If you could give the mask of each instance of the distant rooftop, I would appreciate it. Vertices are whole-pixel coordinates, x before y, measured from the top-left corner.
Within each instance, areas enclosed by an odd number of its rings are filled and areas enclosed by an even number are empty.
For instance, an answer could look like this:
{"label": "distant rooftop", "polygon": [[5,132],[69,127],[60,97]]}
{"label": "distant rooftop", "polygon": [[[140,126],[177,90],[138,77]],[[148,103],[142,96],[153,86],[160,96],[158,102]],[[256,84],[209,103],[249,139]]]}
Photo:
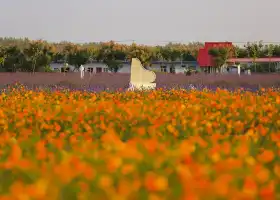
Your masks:
{"label": "distant rooftop", "polygon": [[231,62],[247,63],[255,62],[260,63],[278,62],[280,62],[280,57],[273,57],[269,58],[256,58],[255,60],[252,58],[231,58],[226,61]]}

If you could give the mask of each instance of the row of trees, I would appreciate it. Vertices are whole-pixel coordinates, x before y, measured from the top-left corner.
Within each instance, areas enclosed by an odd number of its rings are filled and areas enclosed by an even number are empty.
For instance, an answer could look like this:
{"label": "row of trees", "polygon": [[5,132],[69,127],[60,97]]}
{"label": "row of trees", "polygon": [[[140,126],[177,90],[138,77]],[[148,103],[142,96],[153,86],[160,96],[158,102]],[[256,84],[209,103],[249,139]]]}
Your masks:
{"label": "row of trees", "polygon": [[[235,46],[232,48],[214,48],[209,50],[209,54],[213,57],[215,67],[217,67],[220,71],[222,67],[230,57],[242,58],[249,57],[247,58],[252,58],[254,66],[254,70],[256,73],[257,69],[257,66],[256,59],[262,57],[260,58],[265,58],[265,57],[269,58],[276,57],[280,57],[280,45],[275,45],[271,44],[265,45],[260,41],[261,42],[248,43],[241,48],[242,47]],[[269,72],[271,68],[270,65],[272,63],[269,63]]]}
{"label": "row of trees", "polygon": [[31,42],[28,47],[28,48],[21,49],[18,47],[13,45],[11,46],[0,46],[0,62],[2,69],[2,70],[9,71],[16,71],[20,69],[20,70],[25,71],[31,71],[35,72],[40,66],[46,66],[50,63],[52,59],[52,55],[50,49],[50,47],[39,42]]}
{"label": "row of trees", "polygon": [[[51,62],[63,62],[75,66],[76,71],[80,66],[94,60],[106,63],[111,71],[117,71],[121,64],[121,61],[129,60],[133,57],[139,58],[143,64],[147,66],[153,61],[163,60],[166,61],[174,61],[178,60],[187,61],[194,61],[197,57],[199,48],[203,47],[203,44],[198,42],[186,44],[178,44],[170,43],[164,46],[150,46],[131,44],[132,45],[119,44],[112,41],[104,43],[97,43],[75,44],[67,42],[55,43],[49,43],[42,40],[32,41],[28,39],[0,38],[0,69],[7,71],[25,71],[34,72],[44,68],[45,72],[50,70],[49,66]],[[242,58],[243,57],[267,57],[280,56],[280,45],[263,45],[261,41],[257,43],[248,43],[242,48],[237,46],[229,51],[234,52],[234,56]],[[209,53],[215,57],[216,63],[220,66],[230,55],[228,49],[212,49]]]}
{"label": "row of trees", "polygon": [[123,61],[129,60],[133,57],[139,58],[143,64],[147,66],[153,61],[161,60],[172,61],[179,59],[183,61],[195,61],[198,53],[199,48],[203,46],[203,43],[178,44],[170,44],[163,46],[157,46],[155,47],[143,45],[137,45],[134,43],[130,45],[119,44],[112,41],[104,43],[97,43],[75,44],[67,42],[55,43],[50,43],[41,40],[33,41],[26,39],[0,38],[0,64],[5,71],[30,71],[34,72],[44,68],[45,71],[50,70],[49,66],[51,62],[63,62],[74,66],[76,71],[79,67],[79,66],[91,61],[97,61],[106,63],[111,71],[117,71]]}

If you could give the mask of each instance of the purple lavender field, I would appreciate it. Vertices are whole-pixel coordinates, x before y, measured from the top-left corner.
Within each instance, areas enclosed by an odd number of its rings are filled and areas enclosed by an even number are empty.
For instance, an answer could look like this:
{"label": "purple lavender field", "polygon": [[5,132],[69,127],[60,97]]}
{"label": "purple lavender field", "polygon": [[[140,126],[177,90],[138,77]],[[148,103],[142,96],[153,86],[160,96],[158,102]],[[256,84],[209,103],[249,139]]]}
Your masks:
{"label": "purple lavender field", "polygon": [[[3,89],[16,82],[22,84],[30,89],[42,89],[46,88],[53,89],[65,88],[73,90],[86,90],[95,92],[107,90],[114,91],[122,89],[124,90],[128,88],[130,75],[117,73],[113,74],[109,73],[102,73],[90,75],[91,74],[86,73],[84,79],[80,80],[79,73],[37,73],[33,74],[27,73],[0,73],[0,88]],[[187,89],[194,86],[197,89],[201,89],[206,88],[212,90],[219,88],[233,90],[241,88],[248,90],[255,91],[261,88],[280,88],[280,74],[252,74],[251,76],[245,75],[237,76],[239,75],[203,74],[199,74],[188,76],[183,75],[185,74],[169,74],[157,73],[156,83],[158,88],[168,89],[177,88]]]}

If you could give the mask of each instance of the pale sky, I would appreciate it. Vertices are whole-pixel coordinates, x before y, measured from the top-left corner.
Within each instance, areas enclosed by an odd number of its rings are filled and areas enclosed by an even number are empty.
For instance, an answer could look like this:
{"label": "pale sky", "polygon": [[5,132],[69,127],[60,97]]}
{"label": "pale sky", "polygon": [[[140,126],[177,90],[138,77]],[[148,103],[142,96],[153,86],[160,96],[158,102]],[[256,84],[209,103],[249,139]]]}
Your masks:
{"label": "pale sky", "polygon": [[113,40],[118,41],[135,40],[135,42],[145,44],[160,44],[169,41],[180,42],[203,41],[227,41],[238,42],[257,41],[261,40],[269,42],[280,42],[280,0],[171,0],[0,0],[0,37],[27,37],[31,39],[42,39],[56,42],[64,40],[75,42],[96,42]]}

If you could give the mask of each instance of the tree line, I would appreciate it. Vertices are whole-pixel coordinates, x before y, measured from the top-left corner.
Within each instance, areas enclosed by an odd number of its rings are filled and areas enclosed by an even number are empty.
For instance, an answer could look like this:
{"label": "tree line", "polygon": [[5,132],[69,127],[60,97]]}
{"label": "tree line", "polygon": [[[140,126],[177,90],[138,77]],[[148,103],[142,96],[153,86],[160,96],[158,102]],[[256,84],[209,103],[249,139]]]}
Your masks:
{"label": "tree line", "polygon": [[[53,62],[63,62],[73,66],[78,70],[79,66],[87,63],[91,61],[96,61],[106,63],[111,71],[117,71],[123,61],[129,61],[131,58],[136,57],[146,66],[150,64],[154,61],[174,61],[178,60],[187,61],[196,61],[199,49],[205,45],[199,42],[195,42],[187,44],[172,43],[162,46],[156,46],[138,45],[134,43],[130,45],[120,44],[113,41],[97,43],[92,43],[76,44],[68,42],[52,43],[41,40],[30,40],[26,38],[22,39],[12,38],[0,38],[0,69],[3,71],[9,71],[13,72],[18,71],[35,72],[40,70],[49,71],[51,70],[49,66]],[[248,43],[242,47],[234,46],[234,56],[241,58],[248,57],[269,57],[280,56],[280,45],[263,45],[261,41],[254,43]],[[209,53],[215,56],[216,60],[222,62],[221,57],[228,57],[227,51],[222,48],[212,50]]]}
{"label": "tree line", "polygon": [[[218,68],[219,71],[221,71],[222,66],[226,63],[227,59],[231,57],[240,58],[252,58],[253,64],[254,65],[253,72],[271,72],[275,71],[275,65],[273,69],[272,67],[271,69],[271,63],[266,64],[268,63],[257,64],[256,61],[257,58],[267,58],[280,57],[280,45],[278,45],[268,44],[264,45],[261,40],[260,42],[248,43],[246,44],[242,47],[237,46],[233,46],[233,48],[214,48],[210,49],[208,53],[212,56],[215,65],[214,67]],[[247,66],[245,67],[243,66],[244,70]]]}

